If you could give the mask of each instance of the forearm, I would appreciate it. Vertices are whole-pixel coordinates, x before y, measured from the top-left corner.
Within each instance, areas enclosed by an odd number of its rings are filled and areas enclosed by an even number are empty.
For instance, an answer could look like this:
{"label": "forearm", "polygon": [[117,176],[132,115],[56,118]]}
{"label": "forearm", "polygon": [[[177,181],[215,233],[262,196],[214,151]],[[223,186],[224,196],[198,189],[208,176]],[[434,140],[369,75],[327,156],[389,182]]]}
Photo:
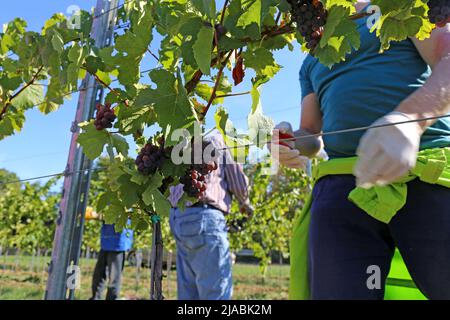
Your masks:
{"label": "forearm", "polygon": [[[414,92],[411,96],[404,100],[396,110],[406,114],[415,119],[420,119],[445,115],[450,112],[450,53],[438,62],[433,69],[432,74],[423,87]],[[420,127],[424,130],[433,124],[437,120],[427,120],[419,123]]]}

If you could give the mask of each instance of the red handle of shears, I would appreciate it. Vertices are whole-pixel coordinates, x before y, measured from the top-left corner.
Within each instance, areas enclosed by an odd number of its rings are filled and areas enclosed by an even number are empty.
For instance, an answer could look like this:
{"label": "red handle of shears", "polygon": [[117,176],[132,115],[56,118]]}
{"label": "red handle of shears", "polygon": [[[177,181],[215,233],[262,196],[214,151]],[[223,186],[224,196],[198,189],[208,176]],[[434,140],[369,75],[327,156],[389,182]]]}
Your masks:
{"label": "red handle of shears", "polygon": [[281,140],[286,140],[294,138],[294,136],[290,134],[280,132],[279,135],[279,144],[285,146],[289,148],[291,148],[291,147],[288,143],[288,142]]}

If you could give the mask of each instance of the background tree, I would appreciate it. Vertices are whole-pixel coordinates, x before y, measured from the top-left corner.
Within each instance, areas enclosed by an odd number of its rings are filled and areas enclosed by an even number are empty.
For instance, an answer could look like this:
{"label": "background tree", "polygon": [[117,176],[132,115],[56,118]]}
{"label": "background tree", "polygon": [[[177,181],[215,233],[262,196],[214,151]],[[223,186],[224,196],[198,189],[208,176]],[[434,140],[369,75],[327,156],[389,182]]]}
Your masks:
{"label": "background tree", "polygon": [[[276,175],[269,174],[271,162],[267,160],[255,165],[249,165],[244,168],[250,180],[250,201],[255,210],[253,216],[244,224],[241,232],[230,234],[231,248],[236,252],[243,249],[251,249],[259,260],[262,274],[264,275],[271,260],[272,253],[277,250],[285,257],[289,257],[289,243],[291,236],[293,219],[299,214],[310,191],[310,179],[303,171],[281,167]],[[240,213],[238,203],[234,202],[232,212],[228,217],[228,221],[238,221],[246,217],[246,213]]]}
{"label": "background tree", "polygon": [[[31,252],[37,249],[47,249],[52,247],[55,220],[57,216],[60,195],[52,191],[57,179],[55,178],[42,185],[38,183],[8,184],[2,186],[2,191],[0,194],[0,237],[3,246],[16,248]],[[3,171],[2,177],[15,177],[14,174]],[[12,181],[10,180],[1,180],[4,181]]]}

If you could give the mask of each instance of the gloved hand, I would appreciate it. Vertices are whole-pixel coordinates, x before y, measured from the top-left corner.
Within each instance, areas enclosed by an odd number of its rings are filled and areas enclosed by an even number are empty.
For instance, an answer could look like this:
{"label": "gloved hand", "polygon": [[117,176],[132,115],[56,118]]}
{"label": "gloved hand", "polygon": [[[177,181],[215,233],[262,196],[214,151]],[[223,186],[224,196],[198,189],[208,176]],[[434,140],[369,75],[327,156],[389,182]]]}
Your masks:
{"label": "gloved hand", "polygon": [[268,146],[271,153],[272,157],[276,160],[281,164],[287,167],[292,168],[305,169],[309,160],[307,157],[301,156],[299,150],[295,149],[295,141],[279,141],[285,139],[292,138],[294,137],[294,133],[290,124],[286,122],[283,122],[278,125],[274,129],[271,142]]}
{"label": "gloved hand", "polygon": [[[357,181],[357,185],[367,189],[377,185],[381,186],[389,184],[406,175],[408,171],[415,167],[420,144],[420,141],[423,131],[418,123],[407,123],[379,128],[369,129],[365,135],[361,138],[357,153],[359,159],[354,171]],[[412,120],[408,115],[395,111],[378,120],[372,125],[379,125],[390,124]]]}

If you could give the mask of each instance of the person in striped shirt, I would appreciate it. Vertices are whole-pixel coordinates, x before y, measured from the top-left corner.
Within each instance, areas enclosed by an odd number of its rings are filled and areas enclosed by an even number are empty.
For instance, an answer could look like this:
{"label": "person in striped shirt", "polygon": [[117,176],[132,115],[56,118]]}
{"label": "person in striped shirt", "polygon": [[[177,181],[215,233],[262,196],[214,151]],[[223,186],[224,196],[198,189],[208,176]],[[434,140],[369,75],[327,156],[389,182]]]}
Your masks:
{"label": "person in striped shirt", "polygon": [[248,214],[252,213],[248,195],[248,179],[244,173],[242,165],[234,161],[226,146],[222,136],[216,129],[204,138],[205,141],[212,144],[218,152],[218,169],[209,174],[205,179],[208,187],[203,198],[195,204],[187,203],[184,212],[177,207],[183,193],[183,185],[171,187],[169,199],[173,207],[170,216],[170,225],[176,241],[177,249],[177,267],[178,299],[183,300],[230,300],[232,295],[232,279],[230,250],[227,234],[228,230],[225,217],[230,212],[233,196],[238,201],[240,205]]}

